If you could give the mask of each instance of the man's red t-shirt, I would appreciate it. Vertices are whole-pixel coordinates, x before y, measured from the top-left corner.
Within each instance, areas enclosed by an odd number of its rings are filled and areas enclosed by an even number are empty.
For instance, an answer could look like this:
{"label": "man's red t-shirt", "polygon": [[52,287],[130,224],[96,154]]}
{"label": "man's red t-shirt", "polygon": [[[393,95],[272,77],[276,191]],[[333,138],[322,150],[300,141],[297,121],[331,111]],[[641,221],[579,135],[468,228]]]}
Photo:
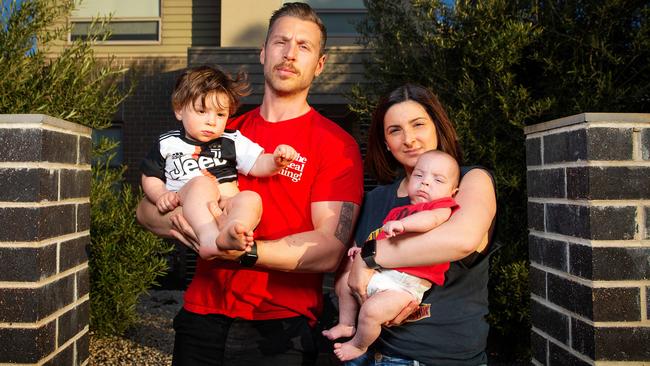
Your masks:
{"label": "man's red t-shirt", "polygon": [[[311,203],[321,201],[346,201],[360,205],[363,193],[363,177],[360,153],[355,140],[340,127],[311,108],[305,115],[292,119],[273,123],[262,119],[259,107],[229,121],[228,128],[240,130],[242,134],[263,147],[266,152],[272,153],[278,144],[288,144],[295,148],[299,155],[291,164],[278,174],[265,178],[239,175],[239,190],[251,190],[260,194],[263,204],[263,212],[260,223],[255,231],[256,239],[275,239],[314,229],[311,218]],[[259,268],[245,268],[234,262],[213,260],[209,261],[199,260],[195,275],[185,295],[185,310],[201,314],[221,314],[231,317],[259,320],[285,318],[304,315],[314,323],[321,310],[323,273],[301,273],[276,271]]]}

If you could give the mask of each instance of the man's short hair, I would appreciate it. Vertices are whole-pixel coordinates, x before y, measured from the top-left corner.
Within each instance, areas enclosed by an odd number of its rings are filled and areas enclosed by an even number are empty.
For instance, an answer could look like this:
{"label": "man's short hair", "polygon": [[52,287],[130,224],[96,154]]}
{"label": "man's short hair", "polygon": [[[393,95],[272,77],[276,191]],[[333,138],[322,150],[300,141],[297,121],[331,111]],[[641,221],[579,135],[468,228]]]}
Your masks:
{"label": "man's short hair", "polygon": [[274,24],[279,18],[286,16],[294,17],[306,21],[314,22],[319,28],[321,32],[320,55],[323,55],[327,39],[327,31],[325,26],[320,18],[317,14],[308,4],[300,2],[289,2],[291,3],[286,3],[280,8],[273,12],[269,22],[265,43],[268,42],[268,38]]}

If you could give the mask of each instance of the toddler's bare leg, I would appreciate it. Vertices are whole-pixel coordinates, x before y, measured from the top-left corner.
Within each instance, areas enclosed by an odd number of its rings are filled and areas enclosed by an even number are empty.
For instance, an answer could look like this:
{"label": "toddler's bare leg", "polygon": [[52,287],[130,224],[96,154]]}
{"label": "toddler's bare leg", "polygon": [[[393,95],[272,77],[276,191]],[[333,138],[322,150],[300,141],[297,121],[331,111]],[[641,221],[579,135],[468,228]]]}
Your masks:
{"label": "toddler's bare leg", "polygon": [[253,229],[258,225],[262,212],[262,201],[260,196],[256,192],[250,191],[243,191],[238,193],[228,201],[221,219],[220,224],[221,231],[216,240],[216,243],[219,249],[226,250],[232,249],[239,250],[248,250],[253,243]]}
{"label": "toddler's bare leg", "polygon": [[[359,307],[357,302],[349,288],[348,283],[349,272],[346,272],[338,278],[335,285],[335,289],[338,297],[339,311],[339,320],[337,325],[327,330],[322,331],[322,334],[330,340],[334,340],[343,337],[351,337],[355,332],[355,328],[357,313]],[[348,258],[344,258],[344,260],[348,260]]]}
{"label": "toddler's bare leg", "polygon": [[199,241],[199,255],[204,259],[209,259],[219,253],[219,249],[216,244],[216,239],[219,233],[219,229],[215,220],[208,208],[208,202],[219,202],[220,194],[217,182],[211,178],[202,176],[193,178],[186,184],[181,189],[178,193],[183,209],[183,215],[194,231]]}
{"label": "toddler's bare leg", "polygon": [[412,295],[406,292],[394,290],[389,290],[375,293],[365,302],[361,306],[357,330],[353,338],[346,343],[334,343],[334,352],[341,361],[347,361],[358,357],[365,353],[367,349],[378,337],[381,331],[381,325],[386,322],[395,318],[403,308],[407,306],[413,299]]}

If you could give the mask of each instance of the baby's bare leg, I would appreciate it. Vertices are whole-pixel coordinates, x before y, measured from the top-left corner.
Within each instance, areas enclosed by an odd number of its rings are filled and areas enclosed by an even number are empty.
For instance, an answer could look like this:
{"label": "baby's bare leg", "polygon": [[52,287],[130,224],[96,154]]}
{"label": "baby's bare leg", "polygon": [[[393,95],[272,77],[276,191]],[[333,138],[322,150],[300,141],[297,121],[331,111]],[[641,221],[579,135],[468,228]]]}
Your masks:
{"label": "baby's bare leg", "polygon": [[394,319],[405,306],[414,299],[412,295],[404,291],[390,290],[375,293],[365,302],[361,305],[357,330],[353,338],[347,342],[334,344],[334,352],[341,361],[347,361],[358,357],[365,353],[367,349],[378,337],[381,331],[381,325],[390,320]]}
{"label": "baby's bare leg", "polygon": [[208,202],[217,202],[220,197],[220,193],[217,182],[211,178],[202,176],[193,178],[186,184],[181,189],[178,193],[183,209],[183,215],[191,226],[197,236],[199,243],[199,255],[204,259],[209,259],[218,253],[219,249],[216,244],[216,239],[219,233],[219,229],[215,220],[208,208]]}
{"label": "baby's bare leg", "polygon": [[[348,283],[349,272],[346,272],[338,279],[335,285],[335,289],[338,297],[339,311],[339,320],[337,325],[327,330],[322,331],[322,334],[330,340],[334,340],[343,337],[351,337],[355,332],[355,328],[357,313],[359,307],[357,302],[349,288]],[[348,258],[344,258],[344,260],[348,260]]]}
{"label": "baby's bare leg", "polygon": [[232,249],[239,250],[247,250],[253,243],[253,229],[258,225],[262,212],[262,201],[260,196],[256,192],[250,191],[243,191],[238,193],[227,202],[224,212],[220,220],[220,225],[221,231],[216,240],[216,243],[219,249],[226,250]]}

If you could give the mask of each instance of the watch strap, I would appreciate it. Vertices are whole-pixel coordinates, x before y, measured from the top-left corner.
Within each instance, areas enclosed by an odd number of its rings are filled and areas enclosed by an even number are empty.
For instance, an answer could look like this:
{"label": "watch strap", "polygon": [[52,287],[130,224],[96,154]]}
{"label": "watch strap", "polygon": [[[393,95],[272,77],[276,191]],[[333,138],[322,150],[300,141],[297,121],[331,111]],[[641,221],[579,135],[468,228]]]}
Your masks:
{"label": "watch strap", "polygon": [[257,243],[254,241],[252,246],[250,252],[246,252],[239,257],[239,264],[244,267],[253,267],[257,261],[258,260],[257,249]]}
{"label": "watch strap", "polygon": [[378,269],[382,267],[375,262],[376,249],[376,239],[372,239],[365,242],[362,248],[361,252],[361,256],[368,268],[373,269]]}

